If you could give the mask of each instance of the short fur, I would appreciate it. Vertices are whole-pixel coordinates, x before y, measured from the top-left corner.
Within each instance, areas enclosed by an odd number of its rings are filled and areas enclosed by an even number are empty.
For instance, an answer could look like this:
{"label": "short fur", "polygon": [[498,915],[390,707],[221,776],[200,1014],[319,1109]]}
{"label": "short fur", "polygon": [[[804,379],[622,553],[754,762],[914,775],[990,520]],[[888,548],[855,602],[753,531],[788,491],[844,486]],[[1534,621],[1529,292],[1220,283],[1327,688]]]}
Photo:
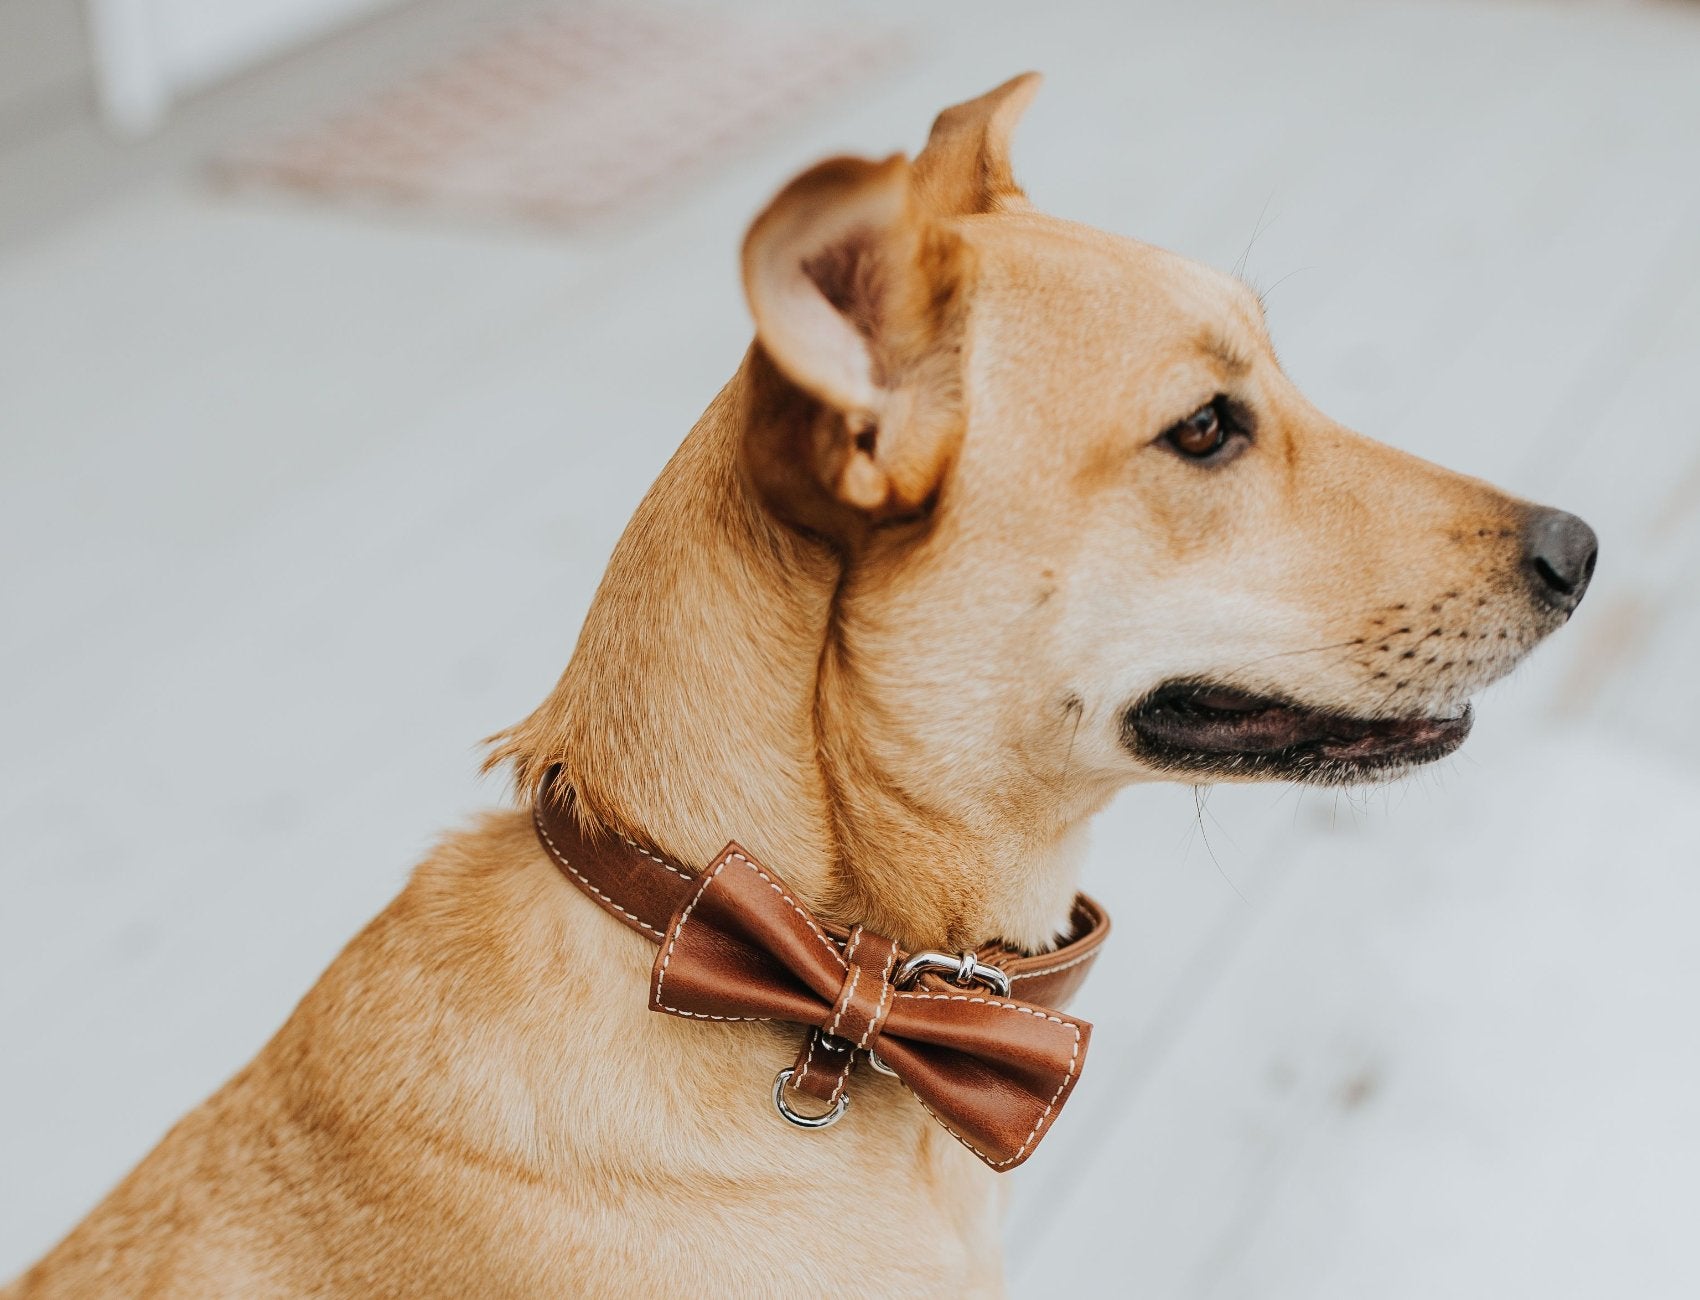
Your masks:
{"label": "short fur", "polygon": [[[1084,823],[1121,785],[1168,774],[1127,739],[1126,711],[1163,681],[1198,676],[1370,718],[1455,709],[1556,624],[1527,599],[1517,539],[1526,507],[1489,488],[1347,432],[1310,406],[1277,366],[1257,299],[1234,279],[1159,250],[1033,212],[1010,176],[1008,135],[1037,82],[1031,75],[945,113],[916,161],[833,159],[789,185],[752,227],[743,262],[758,340],[635,512],[554,693],[494,746],[526,798],[560,764],[590,821],[699,864],[736,836],[829,920],[865,923],[905,944],[957,949],[997,937],[1038,950],[1053,941],[1068,911]],[[788,1129],[767,1104],[773,1073],[795,1055],[796,1027],[686,1023],[645,1009],[652,948],[580,896],[540,851],[525,811],[505,811],[445,839],[392,904],[349,944],[262,1053],[171,1133],[67,1238],[4,1293],[8,1297],[1001,1294],[999,1184],[893,1081],[860,1071],[848,1120],[816,1135]],[[1160,435],[1220,393],[1256,415],[1256,438],[1232,465],[1188,464]]]}

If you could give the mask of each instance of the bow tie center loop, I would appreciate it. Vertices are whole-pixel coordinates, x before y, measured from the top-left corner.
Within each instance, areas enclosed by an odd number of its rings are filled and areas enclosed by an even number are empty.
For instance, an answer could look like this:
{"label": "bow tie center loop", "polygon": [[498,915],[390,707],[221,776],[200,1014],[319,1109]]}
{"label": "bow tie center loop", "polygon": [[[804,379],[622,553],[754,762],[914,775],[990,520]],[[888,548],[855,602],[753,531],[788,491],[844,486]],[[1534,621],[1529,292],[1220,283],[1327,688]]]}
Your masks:
{"label": "bow tie center loop", "polygon": [[895,989],[891,979],[900,953],[895,941],[860,926],[853,928],[843,949],[847,970],[831,1010],[805,1042],[789,1079],[789,1088],[823,1102],[836,1103],[845,1086],[856,1049],[871,1050],[876,1043],[893,1003]]}
{"label": "bow tie center loop", "polygon": [[858,926],[852,930],[845,947],[845,957],[849,969],[830,1016],[821,1026],[822,1031],[833,1038],[848,1042],[857,1049],[866,1049],[876,1040],[891,1006],[894,990],[891,979],[899,949],[893,940]]}

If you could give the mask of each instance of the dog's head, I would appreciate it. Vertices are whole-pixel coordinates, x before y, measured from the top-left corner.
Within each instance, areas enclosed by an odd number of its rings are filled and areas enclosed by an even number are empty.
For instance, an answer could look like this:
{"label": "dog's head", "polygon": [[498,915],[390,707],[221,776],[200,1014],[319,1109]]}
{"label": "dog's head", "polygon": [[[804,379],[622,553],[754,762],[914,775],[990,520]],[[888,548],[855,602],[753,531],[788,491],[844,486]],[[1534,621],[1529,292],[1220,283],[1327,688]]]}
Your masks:
{"label": "dog's head", "polygon": [[1344,429],[1309,404],[1278,366],[1258,298],[1236,279],[1164,251],[1033,212],[1010,175],[1007,140],[1038,79],[1028,75],[942,115],[917,160],[830,160],[791,183],[753,225],[743,254],[746,285],[759,330],[743,466],[768,507],[794,526],[830,540],[846,558],[826,684],[848,698],[881,781],[955,812],[1066,785],[1101,789],[1157,774],[1199,779],[1282,777],[1333,783],[1382,778],[1453,751],[1470,727],[1470,694],[1504,674],[1577,607],[1594,568],[1595,536],[1578,518],[1525,503]]}

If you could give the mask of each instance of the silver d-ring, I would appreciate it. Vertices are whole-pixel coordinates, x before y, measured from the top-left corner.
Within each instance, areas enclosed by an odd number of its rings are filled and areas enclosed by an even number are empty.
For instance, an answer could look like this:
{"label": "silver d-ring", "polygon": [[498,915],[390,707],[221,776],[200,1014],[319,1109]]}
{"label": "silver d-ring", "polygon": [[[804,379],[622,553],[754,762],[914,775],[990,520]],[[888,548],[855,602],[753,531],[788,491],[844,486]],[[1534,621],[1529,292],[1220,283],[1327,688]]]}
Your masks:
{"label": "silver d-ring", "polygon": [[847,1091],[841,1092],[832,1110],[817,1116],[807,1116],[794,1111],[787,1103],[784,1097],[784,1091],[794,1072],[793,1068],[785,1067],[775,1077],[772,1094],[773,1103],[780,1116],[794,1126],[806,1129],[823,1129],[835,1124],[843,1115],[849,1104],[850,1099]]}
{"label": "silver d-ring", "polygon": [[982,983],[998,996],[1007,998],[1012,990],[1009,974],[998,967],[980,962],[971,950],[956,956],[934,951],[920,951],[909,956],[898,968],[891,981],[898,990],[906,989],[921,973],[936,973],[947,976],[961,988],[975,981]]}

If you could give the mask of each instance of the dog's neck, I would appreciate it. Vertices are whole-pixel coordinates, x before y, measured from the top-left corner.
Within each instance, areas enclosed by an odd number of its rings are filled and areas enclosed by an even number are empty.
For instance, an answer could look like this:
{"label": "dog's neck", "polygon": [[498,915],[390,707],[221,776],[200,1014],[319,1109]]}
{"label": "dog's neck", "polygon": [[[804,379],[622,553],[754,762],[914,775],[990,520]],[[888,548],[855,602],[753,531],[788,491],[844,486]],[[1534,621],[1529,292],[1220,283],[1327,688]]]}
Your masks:
{"label": "dog's neck", "polygon": [[513,762],[522,791],[533,790],[549,767],[559,763],[587,818],[689,864],[702,864],[734,837],[777,872],[821,915],[840,922],[866,924],[910,947],[970,947],[995,937],[1039,949],[1057,935],[1074,890],[1074,823],[1001,827],[907,807],[866,746],[857,745],[855,684],[833,642],[834,599],[843,578],[843,561],[834,548],[779,523],[758,501],[737,467],[738,445],[748,413],[746,365],[709,408],[637,510],[613,556],[570,663],[553,693],[531,717],[501,737],[492,762]]}

